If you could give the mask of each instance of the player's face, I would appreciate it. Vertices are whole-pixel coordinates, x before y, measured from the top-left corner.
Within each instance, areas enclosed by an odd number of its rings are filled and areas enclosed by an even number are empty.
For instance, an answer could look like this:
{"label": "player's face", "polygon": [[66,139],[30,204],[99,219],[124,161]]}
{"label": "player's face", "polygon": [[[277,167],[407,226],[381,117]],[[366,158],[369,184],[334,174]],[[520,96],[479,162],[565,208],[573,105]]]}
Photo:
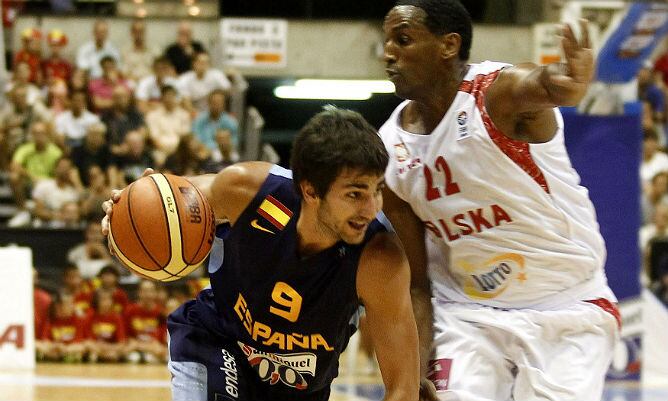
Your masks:
{"label": "player's face", "polygon": [[421,93],[434,85],[434,81],[442,74],[442,67],[439,55],[442,49],[442,42],[440,37],[430,32],[423,22],[426,17],[424,10],[413,6],[396,6],[386,15],[383,27],[385,37],[384,46],[384,58],[386,66],[386,73],[395,86],[397,96],[406,99],[413,99]]}
{"label": "player's face", "polygon": [[344,170],[333,183],[328,192],[321,201],[318,211],[318,220],[322,229],[337,239],[350,244],[358,244],[363,240],[368,226],[382,208],[382,196],[381,191],[384,186],[384,176],[364,174],[358,171]]}

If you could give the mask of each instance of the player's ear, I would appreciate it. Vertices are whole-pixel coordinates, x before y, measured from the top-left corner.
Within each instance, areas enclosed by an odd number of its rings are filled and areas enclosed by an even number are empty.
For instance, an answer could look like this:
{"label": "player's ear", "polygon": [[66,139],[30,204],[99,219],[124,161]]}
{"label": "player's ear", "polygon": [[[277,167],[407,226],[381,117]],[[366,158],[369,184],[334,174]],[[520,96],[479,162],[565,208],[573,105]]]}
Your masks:
{"label": "player's ear", "polygon": [[317,192],[315,188],[312,184],[305,180],[300,181],[300,186],[303,198],[307,203],[309,202],[313,202],[317,199],[319,198],[317,194]]}
{"label": "player's ear", "polygon": [[445,60],[458,57],[459,51],[461,47],[462,41],[461,36],[457,33],[447,33],[442,36],[441,45],[441,53],[440,51],[441,58]]}

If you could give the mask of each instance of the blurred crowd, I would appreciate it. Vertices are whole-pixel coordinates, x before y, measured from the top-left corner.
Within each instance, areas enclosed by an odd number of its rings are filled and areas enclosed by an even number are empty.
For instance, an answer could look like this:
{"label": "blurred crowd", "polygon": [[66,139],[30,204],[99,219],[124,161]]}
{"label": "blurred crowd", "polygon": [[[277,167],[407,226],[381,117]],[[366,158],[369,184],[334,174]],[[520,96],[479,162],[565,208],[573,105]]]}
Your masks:
{"label": "blurred crowd", "polygon": [[191,27],[186,21],[178,24],[175,41],[164,49],[153,49],[146,40],[146,21],[136,20],[129,25],[130,43],[112,43],[109,39],[109,23],[104,20],[96,20],[92,27],[91,39],[76,50],[76,60],[65,59],[63,50],[68,44],[68,33],[60,30],[42,32],[34,27],[20,32],[22,47],[14,53],[11,77],[6,86],[6,102],[0,110],[0,171],[7,171],[18,212],[9,221],[9,227],[82,227],[85,222],[101,218],[101,202],[108,197],[110,188],[121,188],[139,177],[146,167],[182,175],[213,172],[239,159],[240,131],[236,117],[229,112],[229,91],[239,75],[212,67],[207,49],[193,37]]}
{"label": "blurred crowd", "polygon": [[638,98],[642,105],[643,148],[640,175],[642,187],[642,227],[639,234],[639,244],[642,251],[644,266],[642,280],[658,297],[668,307],[668,154],[666,153],[668,128],[668,105],[665,100],[668,95],[668,50],[655,60],[645,62],[638,74]]}

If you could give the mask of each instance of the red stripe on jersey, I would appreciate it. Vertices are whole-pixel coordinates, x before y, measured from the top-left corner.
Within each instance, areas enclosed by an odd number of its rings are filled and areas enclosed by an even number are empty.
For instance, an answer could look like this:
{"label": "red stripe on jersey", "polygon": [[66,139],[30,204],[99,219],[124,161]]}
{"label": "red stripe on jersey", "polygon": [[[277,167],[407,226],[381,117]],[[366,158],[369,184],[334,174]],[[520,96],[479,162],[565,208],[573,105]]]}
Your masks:
{"label": "red stripe on jersey", "polygon": [[280,230],[282,230],[286,227],[268,213],[262,209],[258,207],[257,212],[269,222],[273,225]]}
{"label": "red stripe on jersey", "polygon": [[290,217],[292,217],[294,213],[279,201],[269,194],[265,199],[271,203]]}
{"label": "red stripe on jersey", "polygon": [[611,314],[616,320],[619,328],[621,329],[622,323],[620,312],[617,306],[617,304],[613,303],[608,300],[603,298],[597,299],[584,301],[590,303],[591,303],[599,307],[605,311]]}
{"label": "red stripe on jersey", "polygon": [[476,76],[473,81],[463,81],[460,85],[459,90],[473,95],[480,113],[486,129],[491,139],[499,148],[506,155],[521,168],[548,193],[550,192],[547,182],[542,172],[533,159],[531,155],[528,143],[512,139],[501,132],[493,123],[485,107],[485,95],[488,88],[496,79],[501,70],[498,70],[486,75],[481,74]]}

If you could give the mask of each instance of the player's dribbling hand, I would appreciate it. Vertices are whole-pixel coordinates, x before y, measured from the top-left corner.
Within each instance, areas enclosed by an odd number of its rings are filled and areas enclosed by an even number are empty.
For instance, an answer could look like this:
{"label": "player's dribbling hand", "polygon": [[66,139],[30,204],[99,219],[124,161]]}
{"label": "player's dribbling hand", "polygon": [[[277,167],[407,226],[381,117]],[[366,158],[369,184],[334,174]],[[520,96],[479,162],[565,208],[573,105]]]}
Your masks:
{"label": "player's dribbling hand", "polygon": [[582,18],[580,21],[581,40],[577,39],[570,25],[566,24],[563,28],[561,35],[561,44],[565,58],[565,62],[559,65],[562,69],[556,73],[551,74],[550,79],[552,84],[570,93],[582,94],[583,96],[594,73],[594,57],[590,42],[588,30],[588,21]]}
{"label": "player's dribbling hand", "polygon": [[[119,201],[121,194],[122,190],[115,189],[111,191],[111,195],[110,199],[106,201],[102,204],[102,208],[105,213],[105,217],[101,220],[102,234],[105,236],[107,236],[109,232],[109,222],[113,212],[113,205]],[[145,177],[155,173],[155,171],[151,168],[146,168],[141,177]],[[113,255],[113,251],[110,246],[110,250]]]}
{"label": "player's dribbling hand", "polygon": [[439,401],[437,394],[436,389],[433,383],[429,379],[425,378],[421,378],[420,386],[419,399],[421,401]]}

